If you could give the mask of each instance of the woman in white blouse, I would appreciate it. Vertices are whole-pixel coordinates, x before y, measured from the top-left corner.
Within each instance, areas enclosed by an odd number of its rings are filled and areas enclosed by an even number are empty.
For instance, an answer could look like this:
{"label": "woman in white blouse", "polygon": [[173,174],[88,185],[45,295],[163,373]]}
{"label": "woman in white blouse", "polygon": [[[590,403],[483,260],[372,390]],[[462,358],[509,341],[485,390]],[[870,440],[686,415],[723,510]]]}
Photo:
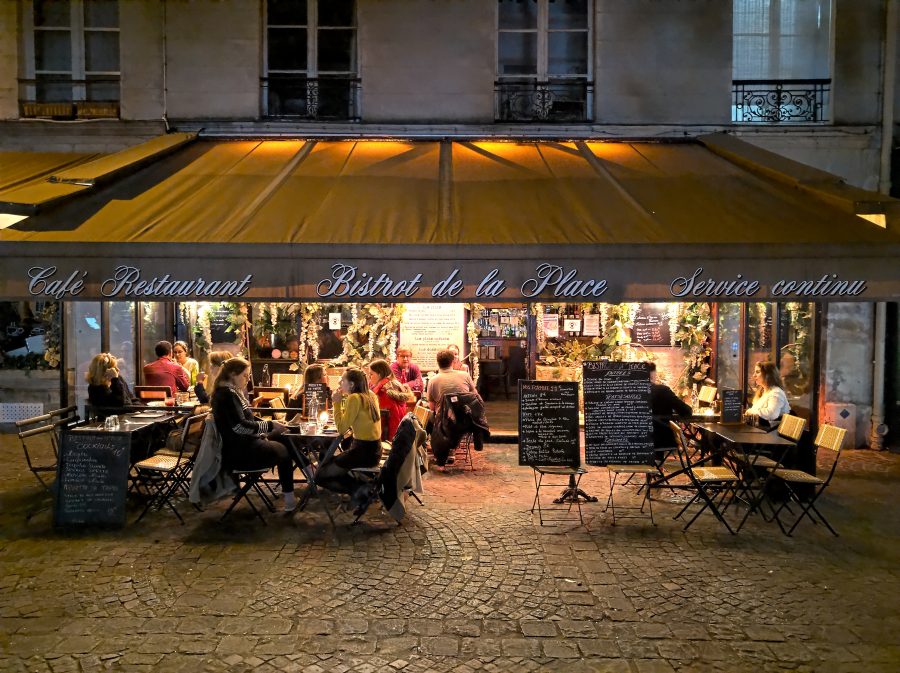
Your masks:
{"label": "woman in white blouse", "polygon": [[756,388],[752,406],[747,410],[747,416],[759,418],[762,425],[769,427],[777,425],[783,415],[791,412],[790,405],[783,389],[779,372],[775,364],[768,362],[758,362],[754,370],[753,378]]}

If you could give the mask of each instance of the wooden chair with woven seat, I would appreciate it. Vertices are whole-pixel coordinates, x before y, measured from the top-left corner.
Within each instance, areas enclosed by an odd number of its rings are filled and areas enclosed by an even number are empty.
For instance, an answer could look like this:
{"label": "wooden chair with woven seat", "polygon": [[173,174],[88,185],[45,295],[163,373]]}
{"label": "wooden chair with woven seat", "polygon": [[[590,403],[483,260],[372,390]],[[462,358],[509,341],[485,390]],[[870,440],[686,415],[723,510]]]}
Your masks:
{"label": "wooden chair with woven seat", "polygon": [[[817,517],[835,537],[839,535],[816,507],[815,503],[829,485],[835,473],[847,430],[826,424],[820,427],[814,442],[816,449],[824,449],[830,451],[832,460],[827,477],[824,479],[800,470],[780,468],[773,470],[773,477],[785,484],[789,497],[774,513],[774,517],[784,534],[791,536],[798,524],[807,516],[815,525]],[[780,516],[791,500],[795,502],[801,507],[801,512],[788,530]],[[814,488],[812,494],[804,498],[797,490],[798,484]]]}
{"label": "wooden chair with woven seat", "polygon": [[199,447],[207,413],[190,416],[183,425],[179,453],[175,455],[161,452],[136,463],[132,466],[134,477],[139,487],[144,488],[149,495],[144,508],[136,521],[140,521],[150,509],[161,509],[165,505],[172,510],[180,522],[184,525],[184,521],[171,499],[179,489],[187,494],[187,485],[194,458]]}
{"label": "wooden chair with woven seat", "polygon": [[163,402],[168,398],[173,397],[172,389],[168,386],[161,386],[143,385],[134,387],[134,394],[142,403],[159,402]]}
{"label": "wooden chair with woven seat", "polygon": [[715,456],[709,455],[692,462],[684,433],[678,424],[670,421],[670,425],[676,438],[679,459],[685,474],[687,475],[696,491],[694,497],[672,518],[679,519],[693,503],[702,503],[702,506],[686,524],[683,530],[687,530],[705,510],[709,509],[732,535],[736,532],[726,520],[724,515],[735,496],[741,480],[731,468],[723,466],[711,466],[705,465]]}
{"label": "wooden chair with woven seat", "polygon": [[[544,513],[548,511],[561,511],[565,509],[567,513],[571,512],[572,506],[576,504],[580,525],[584,525],[581,505],[582,501],[580,487],[581,478],[588,472],[582,467],[552,466],[539,466],[531,465],[534,472],[535,495],[530,513],[538,512],[540,525],[543,526],[545,521],[549,522],[568,520],[557,516],[550,518],[546,517]],[[540,493],[542,488],[556,488],[565,487],[567,492],[571,492],[575,497],[564,499],[560,497],[555,499],[553,504],[562,505],[569,503],[567,507],[557,507],[541,506]],[[544,477],[567,477],[567,482],[544,482]],[[596,497],[590,497],[590,501],[596,501]]]}

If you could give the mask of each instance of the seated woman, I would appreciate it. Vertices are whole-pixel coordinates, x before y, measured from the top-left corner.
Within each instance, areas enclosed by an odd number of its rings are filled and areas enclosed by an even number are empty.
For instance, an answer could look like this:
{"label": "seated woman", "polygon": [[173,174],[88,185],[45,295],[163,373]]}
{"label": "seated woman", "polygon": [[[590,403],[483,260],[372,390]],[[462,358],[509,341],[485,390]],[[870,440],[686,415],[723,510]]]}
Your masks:
{"label": "seated woman", "polygon": [[368,381],[372,392],[377,396],[380,409],[389,411],[387,434],[389,441],[393,438],[402,419],[407,412],[407,402],[415,402],[415,397],[408,386],[399,382],[394,375],[389,364],[384,359],[376,359],[370,363]]}
{"label": "seated woman", "polygon": [[758,362],[754,370],[753,380],[757,387],[751,407],[746,412],[751,419],[759,419],[761,426],[769,428],[777,426],[782,416],[791,412],[791,408],[783,389],[779,372],[775,364],[770,362]]}
{"label": "seated woman", "polygon": [[135,405],[143,406],[142,402],[136,399],[119,373],[117,360],[113,355],[106,353],[97,354],[92,360],[85,376],[88,383],[88,398],[91,405],[100,410],[98,415],[101,419],[126,407]]}
{"label": "seated woman", "polygon": [[454,355],[454,359],[450,369],[457,371],[463,371],[471,375],[471,373],[468,364],[460,360],[460,349],[456,344],[451,344],[447,346],[446,350],[450,351]]}
{"label": "seated woman", "polygon": [[194,391],[199,402],[203,404],[209,404],[210,396],[206,388],[207,378],[209,381],[209,390],[215,390],[216,380],[223,364],[235,356],[230,351],[214,351],[210,353],[208,358],[210,369],[209,377],[205,372],[200,371],[197,375]]}
{"label": "seated woman", "polygon": [[190,385],[195,385],[197,381],[197,377],[199,373],[199,364],[196,359],[189,357],[189,348],[186,342],[182,341],[176,341],[173,346],[173,355],[176,362],[184,368],[188,375]]}
{"label": "seated woman", "polygon": [[332,396],[335,422],[339,436],[351,431],[349,449],[326,460],[320,465],[316,478],[316,484],[337,492],[352,494],[359,483],[348,474],[349,469],[378,466],[381,456],[381,436],[380,413],[377,396],[369,390],[365,373],[359,368],[348,368],[341,377],[339,389]]}
{"label": "seated woman", "polygon": [[[288,406],[298,408],[303,408],[304,401],[308,386],[311,384],[322,384],[322,388],[324,400],[320,402],[321,410],[324,411],[328,399],[331,397],[332,393],[327,384],[324,366],[319,364],[311,364],[306,369],[304,373],[303,387],[297,390],[291,395]],[[307,409],[305,414],[309,415],[310,411]]]}
{"label": "seated woman", "polygon": [[293,464],[287,444],[278,441],[286,427],[274,420],[264,420],[253,415],[245,393],[250,377],[250,364],[242,358],[234,357],[223,364],[212,397],[212,411],[216,426],[222,440],[223,465],[227,470],[240,471],[276,467],[284,499],[284,512],[296,510],[297,503],[293,490]]}

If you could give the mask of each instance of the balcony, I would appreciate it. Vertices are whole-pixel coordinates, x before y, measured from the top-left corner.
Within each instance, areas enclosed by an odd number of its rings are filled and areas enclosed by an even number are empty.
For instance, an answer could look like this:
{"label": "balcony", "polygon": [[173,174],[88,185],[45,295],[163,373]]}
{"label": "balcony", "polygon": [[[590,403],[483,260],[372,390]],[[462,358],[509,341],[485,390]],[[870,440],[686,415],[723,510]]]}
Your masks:
{"label": "balcony", "polygon": [[808,80],[734,80],[732,90],[732,122],[739,124],[810,124],[827,123],[830,119],[830,79],[810,79]]}
{"label": "balcony", "polygon": [[117,119],[120,113],[119,92],[120,82],[118,76],[91,76],[85,80],[75,80],[70,78],[55,76],[40,76],[34,80],[19,79],[19,113],[21,118],[37,118],[63,120],[108,118]]}
{"label": "balcony", "polygon": [[518,79],[495,82],[495,119],[500,122],[539,122],[560,123],[586,122],[592,120],[593,83],[582,79],[562,79],[543,81]]}
{"label": "balcony", "polygon": [[359,121],[359,101],[360,79],[348,77],[330,77],[308,78],[301,75],[279,74],[272,74],[261,80],[263,117],[276,118],[317,120],[342,120]]}

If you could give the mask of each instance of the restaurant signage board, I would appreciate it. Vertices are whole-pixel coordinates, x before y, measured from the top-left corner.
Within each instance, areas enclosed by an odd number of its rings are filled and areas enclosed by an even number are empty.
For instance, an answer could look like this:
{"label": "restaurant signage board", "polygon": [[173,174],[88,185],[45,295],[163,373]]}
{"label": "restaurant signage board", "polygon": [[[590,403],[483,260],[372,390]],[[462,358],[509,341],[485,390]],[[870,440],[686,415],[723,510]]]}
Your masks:
{"label": "restaurant signage board", "polygon": [[573,382],[521,380],[518,387],[519,411],[519,464],[535,466],[562,466],[577,467],[580,463],[579,418],[579,399],[578,384]]}
{"label": "restaurant signage board", "polygon": [[643,362],[585,361],[583,365],[583,379],[585,426],[585,462],[590,465],[601,466],[612,464],[651,464],[653,445],[649,363]]}
{"label": "restaurant signage board", "polygon": [[631,329],[633,341],[645,346],[671,346],[668,303],[640,303]]}
{"label": "restaurant signage board", "polygon": [[312,382],[305,384],[303,391],[305,402],[305,411],[308,416],[312,408],[312,404],[315,403],[318,410],[323,411],[327,408],[329,399],[328,389],[326,384],[322,382]]}
{"label": "restaurant signage board", "polygon": [[734,389],[720,389],[719,394],[721,405],[721,411],[720,422],[723,424],[738,424],[742,422],[742,395],[740,390]]}
{"label": "restaurant signage board", "polygon": [[130,433],[118,433],[99,430],[95,431],[78,429],[63,433],[57,469],[56,492],[54,507],[54,525],[67,527],[78,526],[98,526],[121,527],[126,522],[126,498],[128,479],[131,439]]}

